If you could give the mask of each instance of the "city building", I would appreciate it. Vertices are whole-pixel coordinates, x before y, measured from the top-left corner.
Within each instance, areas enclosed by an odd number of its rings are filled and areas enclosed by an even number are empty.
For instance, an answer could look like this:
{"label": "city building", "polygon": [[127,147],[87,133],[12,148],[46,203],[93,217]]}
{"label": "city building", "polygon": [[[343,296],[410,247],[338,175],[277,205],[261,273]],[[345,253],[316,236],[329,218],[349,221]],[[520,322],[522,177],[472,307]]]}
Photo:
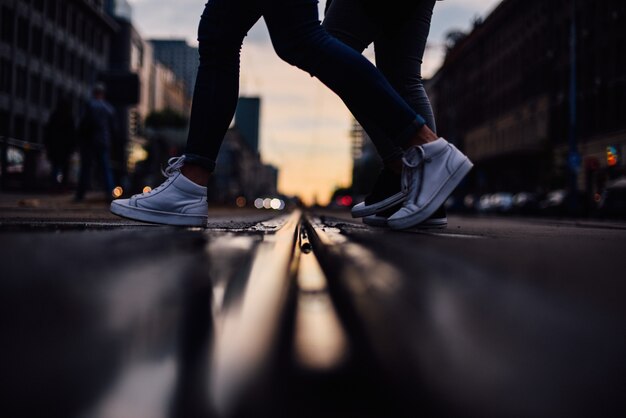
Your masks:
{"label": "city building", "polygon": [[60,96],[64,95],[72,101],[76,115],[90,95],[92,85],[107,69],[112,36],[118,28],[116,23],[106,14],[102,0],[0,0],[0,136],[2,140],[2,182],[5,187],[10,177],[21,177],[17,182],[22,185],[32,186],[43,139],[43,129]]}
{"label": "city building", "polygon": [[154,51],[154,59],[172,70],[176,77],[183,80],[188,97],[193,97],[193,92],[199,64],[199,53],[196,47],[189,46],[185,40],[177,39],[153,39],[149,41]]}
{"label": "city building", "polygon": [[350,133],[351,139],[351,150],[353,163],[352,176],[352,184],[350,187],[350,191],[353,196],[359,198],[369,194],[374,184],[383,165],[382,161],[372,141],[359,123],[353,119],[353,125]]}
{"label": "city building", "polygon": [[210,184],[208,190],[210,201],[230,205],[234,204],[237,198],[243,197],[249,204],[258,198],[273,197],[277,196],[278,169],[274,166],[263,164],[257,151],[252,149],[236,127],[228,130],[217,158],[216,168],[210,179]]}
{"label": "city building", "polygon": [[107,99],[114,105],[118,122],[118,135],[112,145],[111,154],[112,163],[118,184],[122,184],[125,180],[127,173],[128,152],[142,136],[142,124],[149,111],[150,94],[149,89],[152,60],[151,48],[143,39],[135,27],[132,20],[132,9],[126,0],[107,0],[107,10],[119,27],[113,38],[109,60],[109,70],[105,79],[107,90]]}
{"label": "city building", "polygon": [[567,187],[570,170],[577,171],[576,182],[578,189],[593,194],[601,190],[605,182],[625,169],[626,143],[626,57],[623,51],[626,40],[626,3],[622,0],[608,0],[600,2],[587,0],[549,1],[505,0],[483,21],[477,22],[472,32],[457,42],[448,52],[442,67],[427,86],[434,103],[439,133],[464,149],[476,165],[468,185],[474,190],[481,192],[546,190]]}
{"label": "city building", "polygon": [[190,113],[191,107],[190,99],[185,88],[184,82],[175,75],[171,69],[157,61],[154,60],[150,76],[149,97],[149,106],[150,112],[156,112],[168,109],[173,111],[181,115],[188,117]]}
{"label": "city building", "polygon": [[234,122],[239,131],[251,149],[258,153],[259,150],[259,137],[260,111],[261,101],[259,97],[239,97],[235,114],[235,118]]}

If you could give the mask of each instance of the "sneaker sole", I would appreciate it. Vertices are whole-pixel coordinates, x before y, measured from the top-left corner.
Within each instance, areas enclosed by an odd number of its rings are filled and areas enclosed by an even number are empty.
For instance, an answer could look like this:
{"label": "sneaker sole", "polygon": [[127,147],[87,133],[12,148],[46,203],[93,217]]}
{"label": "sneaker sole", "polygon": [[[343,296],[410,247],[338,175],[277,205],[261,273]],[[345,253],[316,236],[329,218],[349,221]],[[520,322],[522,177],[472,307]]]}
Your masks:
{"label": "sneaker sole", "polygon": [[[448,222],[447,217],[442,218],[434,218],[428,219],[412,228],[422,230],[429,229],[443,229],[447,228]],[[363,223],[369,226],[378,227],[388,227],[387,218],[376,216],[371,216],[363,218]]]}
{"label": "sneaker sole", "polygon": [[113,214],[133,220],[152,223],[179,226],[198,226],[205,227],[208,220],[208,216],[181,214],[177,213],[161,212],[143,208],[131,207],[119,204],[114,201],[111,203],[110,210]]}
{"label": "sneaker sole", "polygon": [[372,215],[386,210],[396,205],[405,201],[407,196],[405,193],[400,192],[393,195],[388,198],[374,204],[357,208],[356,206],[352,208],[351,212],[352,218],[360,218]]}
{"label": "sneaker sole", "polygon": [[398,230],[411,228],[421,223],[427,219],[440,207],[468,173],[472,169],[473,165],[470,160],[466,158],[456,171],[450,176],[433,199],[424,206],[421,210],[403,218],[393,219],[388,220],[388,224],[390,228]]}

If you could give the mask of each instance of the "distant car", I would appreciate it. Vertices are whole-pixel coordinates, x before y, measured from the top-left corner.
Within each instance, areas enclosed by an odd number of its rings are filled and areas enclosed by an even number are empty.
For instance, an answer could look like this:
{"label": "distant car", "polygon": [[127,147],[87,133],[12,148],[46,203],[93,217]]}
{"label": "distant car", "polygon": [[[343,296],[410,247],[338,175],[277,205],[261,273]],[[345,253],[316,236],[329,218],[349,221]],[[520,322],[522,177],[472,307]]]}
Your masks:
{"label": "distant car", "polygon": [[[476,205],[476,210],[480,213],[509,213],[513,207],[513,196],[511,193],[501,192],[490,194],[485,194],[480,197]],[[468,203],[472,199],[468,199]]]}
{"label": "distant car", "polygon": [[500,192],[491,195],[490,200],[491,206],[491,210],[500,213],[508,213],[512,210],[513,206],[513,194],[504,192]]}
{"label": "distant car", "polygon": [[473,194],[468,194],[464,197],[463,202],[463,210],[465,211],[472,212],[476,210],[477,200],[475,195]]}
{"label": "distant car", "polygon": [[608,183],[606,188],[601,197],[598,207],[599,214],[602,216],[626,218],[626,177],[621,177]]}
{"label": "distant car", "polygon": [[549,192],[546,196],[544,200],[539,203],[539,208],[543,215],[563,215],[566,213],[567,199],[568,194],[566,190],[560,189]]}
{"label": "distant car", "polygon": [[[572,197],[569,191],[562,189],[549,192],[546,196],[546,198],[539,203],[539,214],[546,216],[587,216],[589,213],[589,206],[590,198],[586,193],[577,191],[574,202],[570,201]],[[572,207],[572,202],[575,205]]]}
{"label": "distant car", "polygon": [[525,192],[521,192],[513,195],[513,201],[514,211],[519,214],[526,215],[533,214],[537,212],[539,204],[537,197],[534,193]]}
{"label": "distant car", "polygon": [[476,210],[480,213],[487,213],[491,211],[492,210],[491,195],[489,194],[485,194],[481,196],[480,197],[476,205]]}

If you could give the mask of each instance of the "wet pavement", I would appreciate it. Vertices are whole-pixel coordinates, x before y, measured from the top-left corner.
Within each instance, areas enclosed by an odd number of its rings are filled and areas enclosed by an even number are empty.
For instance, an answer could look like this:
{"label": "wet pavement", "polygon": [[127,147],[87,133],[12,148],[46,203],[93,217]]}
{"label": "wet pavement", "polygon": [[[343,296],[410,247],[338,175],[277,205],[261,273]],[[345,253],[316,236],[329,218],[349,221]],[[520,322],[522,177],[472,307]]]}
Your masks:
{"label": "wet pavement", "polygon": [[626,319],[623,250],[626,246],[626,225],[604,222],[451,217],[447,230],[395,232],[367,227],[340,213],[310,213],[212,209],[208,228],[178,228],[148,225],[113,217],[97,195],[80,204],[70,204],[68,196],[43,197],[0,195],[0,238],[2,278],[0,282],[0,329],[2,333],[0,408],[4,417],[298,417],[319,416],[534,417],[623,416],[626,368]]}

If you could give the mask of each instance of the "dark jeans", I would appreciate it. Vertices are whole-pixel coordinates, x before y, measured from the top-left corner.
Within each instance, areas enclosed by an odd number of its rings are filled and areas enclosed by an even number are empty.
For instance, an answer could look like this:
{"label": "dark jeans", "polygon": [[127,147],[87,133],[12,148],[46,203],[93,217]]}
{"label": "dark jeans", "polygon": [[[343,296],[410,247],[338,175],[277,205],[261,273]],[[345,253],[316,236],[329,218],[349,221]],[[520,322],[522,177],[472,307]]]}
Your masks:
{"label": "dark jeans", "polygon": [[218,152],[235,110],[238,96],[240,51],[243,40],[249,30],[262,15],[265,19],[275,51],[285,61],[313,75],[340,96],[357,120],[366,122],[368,126],[375,126],[378,133],[376,141],[390,141],[401,147],[425,122],[395,91],[389,83],[371,63],[357,52],[329,35],[321,26],[318,17],[317,0],[210,0],[207,4],[201,19],[198,36],[200,56],[200,65],[195,87],[189,134],[185,155],[188,161],[213,170]]}
{"label": "dark jeans", "polygon": [[[432,108],[422,82],[421,73],[422,61],[426,46],[435,0],[416,0],[413,7],[391,9],[394,5],[383,2],[375,3],[367,3],[363,0],[333,0],[326,13],[323,25],[330,34],[360,53],[374,42],[376,65],[393,87],[411,107],[416,113],[424,117],[429,128],[436,133],[436,126]],[[374,143],[384,160],[396,158],[402,151],[396,147],[390,147],[388,141],[381,140],[385,135],[374,121],[365,118],[359,121]],[[407,15],[392,15],[399,9]],[[390,18],[397,24],[389,25]],[[377,11],[375,7],[382,9]]]}
{"label": "dark jeans", "polygon": [[114,188],[114,182],[110,162],[110,157],[109,146],[102,144],[91,144],[81,146],[80,154],[81,158],[79,181],[76,193],[76,199],[82,199],[89,188],[93,169],[93,164],[95,163],[100,173],[106,193],[110,197]]}

